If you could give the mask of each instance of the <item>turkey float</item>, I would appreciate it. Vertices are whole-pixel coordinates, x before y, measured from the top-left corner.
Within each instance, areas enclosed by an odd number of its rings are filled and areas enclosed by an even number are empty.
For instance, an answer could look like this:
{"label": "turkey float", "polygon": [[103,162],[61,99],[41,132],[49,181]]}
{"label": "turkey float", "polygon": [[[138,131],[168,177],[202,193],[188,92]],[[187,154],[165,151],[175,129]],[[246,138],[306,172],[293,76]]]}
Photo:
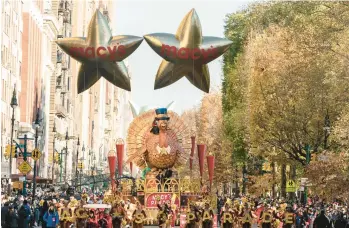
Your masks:
{"label": "turkey float", "polygon": [[189,130],[179,115],[174,112],[169,111],[165,108],[160,108],[158,109],[148,111],[136,117],[130,125],[127,138],[128,158],[128,162],[132,162],[141,168],[151,170],[151,173],[155,174],[155,173],[170,169],[171,170],[185,164],[190,155],[191,142],[190,141],[190,134]]}

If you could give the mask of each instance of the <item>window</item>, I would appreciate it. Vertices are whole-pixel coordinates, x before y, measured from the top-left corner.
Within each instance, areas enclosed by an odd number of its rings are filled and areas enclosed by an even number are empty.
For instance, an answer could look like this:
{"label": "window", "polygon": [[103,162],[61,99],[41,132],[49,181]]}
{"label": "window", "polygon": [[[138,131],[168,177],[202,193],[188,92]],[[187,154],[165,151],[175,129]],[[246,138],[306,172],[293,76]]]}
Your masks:
{"label": "window", "polygon": [[67,90],[70,91],[70,77],[68,77]]}
{"label": "window", "polygon": [[21,62],[19,62],[19,72],[18,77],[21,78]]}

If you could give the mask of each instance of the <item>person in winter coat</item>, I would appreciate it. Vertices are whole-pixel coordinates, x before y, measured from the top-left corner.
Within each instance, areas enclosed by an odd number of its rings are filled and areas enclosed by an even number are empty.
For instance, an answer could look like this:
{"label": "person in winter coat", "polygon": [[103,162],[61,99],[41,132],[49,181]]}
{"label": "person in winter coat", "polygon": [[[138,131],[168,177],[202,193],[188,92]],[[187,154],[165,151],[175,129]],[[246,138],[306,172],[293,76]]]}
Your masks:
{"label": "person in winter coat", "polygon": [[338,218],[335,222],[334,224],[334,228],[349,228],[349,226],[346,220],[345,218],[344,220],[344,216],[343,213],[340,213],[339,217]]}
{"label": "person in winter coat", "polygon": [[47,200],[46,199],[43,203],[42,207],[40,209],[40,219],[42,227],[43,228],[47,228],[46,223],[43,218],[47,211],[48,211],[49,207]]}
{"label": "person in winter coat", "polygon": [[321,212],[319,216],[315,219],[314,223],[314,227],[317,228],[328,228],[332,227],[330,225],[330,220],[328,218],[325,214],[325,210],[321,210]]}
{"label": "person in winter coat", "polygon": [[1,226],[4,227],[5,227],[5,219],[7,214],[9,210],[9,202],[5,202],[4,206],[1,208]]}
{"label": "person in winter coat", "polygon": [[49,210],[44,214],[43,219],[45,221],[46,225],[47,228],[55,228],[59,223],[59,216],[56,210],[55,209],[53,204],[51,204]]}
{"label": "person in winter coat", "polygon": [[20,208],[18,212],[19,220],[19,222],[18,227],[23,228],[29,228],[29,224],[31,217],[31,210],[27,200],[25,200],[24,199],[23,204]]}
{"label": "person in winter coat", "polygon": [[18,220],[19,218],[17,213],[14,209],[12,205],[11,207],[10,205],[9,210],[6,215],[5,222],[5,226],[2,227],[11,228],[18,228]]}

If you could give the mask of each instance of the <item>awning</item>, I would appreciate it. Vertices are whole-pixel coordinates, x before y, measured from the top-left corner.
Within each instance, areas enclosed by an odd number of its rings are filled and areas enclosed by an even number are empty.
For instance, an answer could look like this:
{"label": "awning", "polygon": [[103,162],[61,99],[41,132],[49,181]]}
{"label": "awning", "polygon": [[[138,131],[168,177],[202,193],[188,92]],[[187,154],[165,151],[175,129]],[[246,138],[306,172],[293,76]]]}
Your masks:
{"label": "awning", "polygon": [[[11,180],[12,182],[17,181],[19,181],[19,177],[25,177],[26,175],[26,179],[29,183],[30,182],[33,180],[33,175],[29,175],[17,174],[11,174]],[[36,179],[36,183],[52,183],[52,179],[40,177],[41,176],[37,176]]]}

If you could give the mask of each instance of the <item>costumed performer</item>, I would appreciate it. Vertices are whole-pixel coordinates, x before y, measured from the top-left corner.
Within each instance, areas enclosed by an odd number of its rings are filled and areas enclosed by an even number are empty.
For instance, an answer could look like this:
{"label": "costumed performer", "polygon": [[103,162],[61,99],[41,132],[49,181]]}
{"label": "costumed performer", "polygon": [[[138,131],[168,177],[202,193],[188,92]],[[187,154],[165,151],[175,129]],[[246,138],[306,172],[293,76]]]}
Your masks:
{"label": "costumed performer", "polygon": [[132,227],[135,228],[143,228],[145,220],[147,217],[145,212],[142,207],[142,205],[138,202],[136,202],[136,210],[133,212],[132,217]]}
{"label": "costumed performer", "polygon": [[205,204],[204,208],[202,212],[202,228],[211,228],[213,227],[213,223],[214,215],[213,211],[210,207],[209,202],[206,201]]}

